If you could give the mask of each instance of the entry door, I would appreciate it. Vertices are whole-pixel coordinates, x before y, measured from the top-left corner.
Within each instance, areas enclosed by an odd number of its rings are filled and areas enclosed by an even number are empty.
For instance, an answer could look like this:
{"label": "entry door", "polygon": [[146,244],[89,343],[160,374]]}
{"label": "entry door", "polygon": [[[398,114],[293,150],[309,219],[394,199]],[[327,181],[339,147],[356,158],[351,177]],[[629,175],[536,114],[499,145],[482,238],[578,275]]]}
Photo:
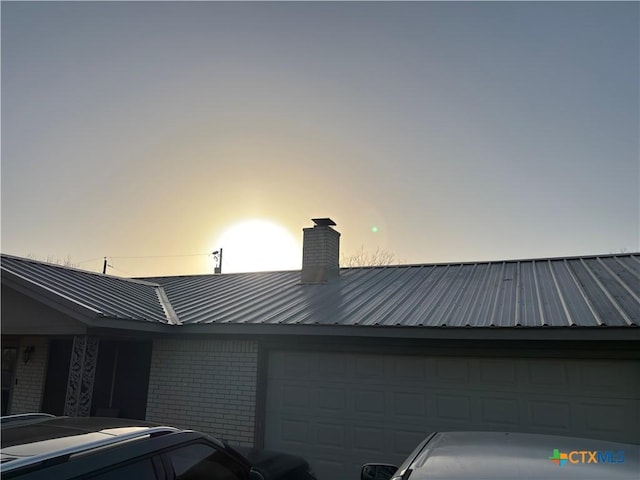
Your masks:
{"label": "entry door", "polygon": [[2,347],[1,381],[1,392],[2,414],[3,416],[8,414],[8,409],[14,382],[18,349],[16,346]]}
{"label": "entry door", "polygon": [[101,339],[99,349],[92,400],[91,414],[95,416],[106,416],[145,420],[152,347],[152,342],[130,341],[114,341]]}
{"label": "entry door", "polygon": [[41,412],[57,415],[64,415],[65,400],[71,360],[71,354],[73,343],[73,339],[52,339],[49,344],[49,352]]}

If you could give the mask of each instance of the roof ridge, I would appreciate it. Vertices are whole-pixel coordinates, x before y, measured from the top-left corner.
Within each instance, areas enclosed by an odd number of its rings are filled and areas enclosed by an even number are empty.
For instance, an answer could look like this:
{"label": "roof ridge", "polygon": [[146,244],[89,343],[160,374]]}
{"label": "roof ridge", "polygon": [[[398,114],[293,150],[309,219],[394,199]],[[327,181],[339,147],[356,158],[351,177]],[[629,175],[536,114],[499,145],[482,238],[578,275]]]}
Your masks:
{"label": "roof ridge", "polygon": [[[7,258],[27,263],[33,263],[48,267],[61,269],[104,278],[110,278],[141,285],[156,287],[162,287],[184,278],[219,276],[268,274],[277,274],[299,272],[299,269],[276,270],[247,272],[233,272],[222,274],[205,273],[191,274],[165,275],[126,277],[101,273],[24,257],[4,253],[0,253],[0,258]],[[383,265],[360,266],[350,267],[340,267],[340,270],[380,269],[399,268],[409,268],[443,266],[513,263],[523,263],[543,261],[558,261],[607,258],[633,257],[640,256],[640,252],[627,252],[623,253],[614,253],[547,257],[465,261],[430,262]],[[166,282],[158,283],[147,279],[158,278],[166,279]]]}
{"label": "roof ridge", "polygon": [[570,260],[591,259],[608,258],[631,257],[640,256],[640,252],[628,252],[626,253],[592,254],[586,255],[563,256],[545,257],[523,258],[487,260],[469,261],[455,261],[435,262],[380,265],[345,267],[340,267],[340,270],[375,269],[396,268],[428,267],[437,266],[449,266],[468,265],[491,264],[514,263],[528,263],[533,262],[556,261]]}

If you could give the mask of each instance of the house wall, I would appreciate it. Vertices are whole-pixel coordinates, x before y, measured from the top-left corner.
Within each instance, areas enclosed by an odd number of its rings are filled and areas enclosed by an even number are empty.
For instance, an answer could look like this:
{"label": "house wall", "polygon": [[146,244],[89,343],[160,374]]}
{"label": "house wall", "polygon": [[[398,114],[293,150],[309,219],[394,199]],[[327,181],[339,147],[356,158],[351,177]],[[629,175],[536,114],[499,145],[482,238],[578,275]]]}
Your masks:
{"label": "house wall", "polygon": [[[48,340],[44,337],[22,337],[20,340],[13,390],[9,410],[9,414],[31,413],[40,411],[45,379],[49,345]],[[34,346],[34,351],[31,355],[29,362],[25,364],[22,357],[24,348],[31,345]]]}
{"label": "house wall", "polygon": [[253,446],[255,439],[256,392],[258,373],[258,346],[256,342],[244,340],[229,340],[202,336],[197,339],[167,337],[154,340],[150,375],[146,417],[148,421],[170,424],[178,427],[196,429],[223,439],[233,445]]}

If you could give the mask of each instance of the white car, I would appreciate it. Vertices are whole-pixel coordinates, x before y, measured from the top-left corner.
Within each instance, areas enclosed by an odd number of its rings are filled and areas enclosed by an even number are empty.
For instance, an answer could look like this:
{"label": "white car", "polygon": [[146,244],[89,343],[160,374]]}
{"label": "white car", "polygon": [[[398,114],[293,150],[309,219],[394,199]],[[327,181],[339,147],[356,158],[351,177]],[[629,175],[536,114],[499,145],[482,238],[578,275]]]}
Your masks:
{"label": "white car", "polygon": [[366,464],[362,467],[361,480],[459,480],[465,479],[484,480],[552,480],[576,479],[585,480],[640,480],[640,445],[551,435],[498,432],[439,432],[431,435],[421,442],[400,467],[387,464]]}

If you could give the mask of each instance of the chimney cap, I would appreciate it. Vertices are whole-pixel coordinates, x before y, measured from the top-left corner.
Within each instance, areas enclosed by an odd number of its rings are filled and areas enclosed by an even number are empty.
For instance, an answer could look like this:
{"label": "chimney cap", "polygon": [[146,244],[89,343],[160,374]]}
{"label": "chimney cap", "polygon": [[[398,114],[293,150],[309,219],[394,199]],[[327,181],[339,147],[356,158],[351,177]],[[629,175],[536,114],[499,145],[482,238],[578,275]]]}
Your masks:
{"label": "chimney cap", "polygon": [[335,222],[329,218],[315,218],[311,220],[314,222],[315,226],[336,226]]}

